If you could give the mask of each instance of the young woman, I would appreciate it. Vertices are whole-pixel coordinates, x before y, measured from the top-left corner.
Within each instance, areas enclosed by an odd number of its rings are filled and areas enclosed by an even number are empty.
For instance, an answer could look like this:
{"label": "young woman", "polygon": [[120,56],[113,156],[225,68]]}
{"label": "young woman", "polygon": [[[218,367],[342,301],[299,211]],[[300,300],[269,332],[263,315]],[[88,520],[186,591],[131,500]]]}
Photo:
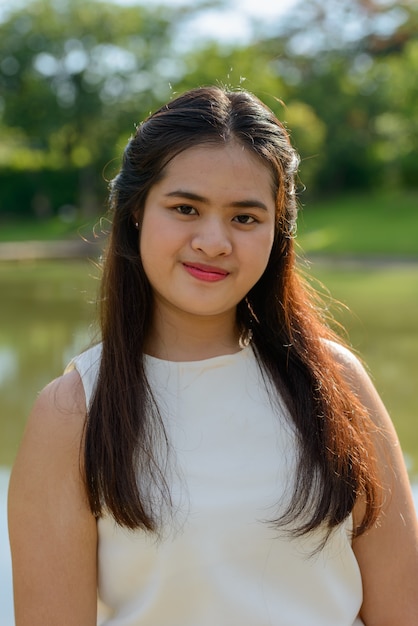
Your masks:
{"label": "young woman", "polygon": [[122,167],[111,189],[112,230],[104,263],[101,302],[101,343],[75,358],[67,372],[41,392],[33,410],[11,478],[9,508],[17,626],[95,626],[97,618],[97,593],[104,608],[104,625],[115,626],[410,626],[418,624],[418,528],[407,475],[393,425],[362,366],[324,324],[317,306],[295,269],[294,237],[296,218],[295,177],[299,160],[282,125],[258,99],[243,91],[229,92],[216,87],[193,90],[169,102],[140,125],[125,151]]}

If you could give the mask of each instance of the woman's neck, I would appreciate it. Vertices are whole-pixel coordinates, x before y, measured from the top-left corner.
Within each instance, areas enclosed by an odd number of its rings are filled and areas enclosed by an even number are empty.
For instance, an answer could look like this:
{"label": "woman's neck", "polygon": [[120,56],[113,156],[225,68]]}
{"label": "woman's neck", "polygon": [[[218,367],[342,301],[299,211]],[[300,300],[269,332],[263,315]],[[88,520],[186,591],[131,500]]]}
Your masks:
{"label": "woman's neck", "polygon": [[165,311],[163,316],[157,312],[154,318],[154,322],[145,345],[145,352],[150,355],[162,359],[174,361],[195,361],[238,352],[241,348],[240,343],[240,334],[236,325],[235,317],[229,313],[221,316],[179,316],[175,314],[168,315]]}

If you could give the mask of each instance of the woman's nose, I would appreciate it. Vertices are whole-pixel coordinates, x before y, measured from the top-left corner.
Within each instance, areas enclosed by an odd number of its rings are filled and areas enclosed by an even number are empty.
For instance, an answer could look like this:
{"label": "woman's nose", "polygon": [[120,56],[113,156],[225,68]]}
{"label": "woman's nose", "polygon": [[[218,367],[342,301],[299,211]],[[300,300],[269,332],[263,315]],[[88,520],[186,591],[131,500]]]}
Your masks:
{"label": "woman's nose", "polygon": [[193,249],[204,253],[209,257],[224,256],[230,254],[232,250],[232,243],[226,225],[219,219],[210,219],[201,221],[198,230],[194,233],[191,244]]}

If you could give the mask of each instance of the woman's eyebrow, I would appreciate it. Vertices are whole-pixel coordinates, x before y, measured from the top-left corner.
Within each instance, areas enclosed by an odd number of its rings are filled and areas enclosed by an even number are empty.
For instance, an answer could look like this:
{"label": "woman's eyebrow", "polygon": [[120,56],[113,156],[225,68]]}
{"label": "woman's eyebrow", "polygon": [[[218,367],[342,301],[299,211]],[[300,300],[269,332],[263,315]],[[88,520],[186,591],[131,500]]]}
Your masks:
{"label": "woman's eyebrow", "polygon": [[266,211],[268,210],[267,206],[262,202],[260,200],[254,199],[246,199],[248,200],[237,201],[230,203],[230,206],[238,208],[258,208],[262,209]]}
{"label": "woman's eyebrow", "polygon": [[[188,191],[180,189],[166,193],[165,195],[168,197],[177,197],[184,198],[195,201],[203,203],[208,204],[210,203],[209,199],[202,196],[193,192]],[[228,203],[228,207],[229,206],[236,208],[259,208],[266,211],[268,210],[267,206],[264,203],[257,199],[245,199]]]}
{"label": "woman's eyebrow", "polygon": [[200,195],[193,192],[188,191],[181,189],[177,189],[166,194],[165,193],[166,197],[178,197],[196,201],[204,203],[209,204],[209,199],[206,198]]}

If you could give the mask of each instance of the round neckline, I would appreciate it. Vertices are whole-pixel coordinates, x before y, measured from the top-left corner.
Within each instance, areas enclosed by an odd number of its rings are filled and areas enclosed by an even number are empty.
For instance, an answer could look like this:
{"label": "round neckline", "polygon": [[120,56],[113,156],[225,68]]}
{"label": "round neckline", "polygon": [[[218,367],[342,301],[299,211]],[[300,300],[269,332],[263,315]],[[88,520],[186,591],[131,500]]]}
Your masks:
{"label": "round neckline", "polygon": [[179,361],[168,360],[146,354],[144,354],[144,358],[148,363],[161,364],[166,364],[172,366],[194,366],[214,364],[221,361],[230,360],[242,356],[252,350],[251,343],[236,352],[217,355],[215,356],[197,360]]}

